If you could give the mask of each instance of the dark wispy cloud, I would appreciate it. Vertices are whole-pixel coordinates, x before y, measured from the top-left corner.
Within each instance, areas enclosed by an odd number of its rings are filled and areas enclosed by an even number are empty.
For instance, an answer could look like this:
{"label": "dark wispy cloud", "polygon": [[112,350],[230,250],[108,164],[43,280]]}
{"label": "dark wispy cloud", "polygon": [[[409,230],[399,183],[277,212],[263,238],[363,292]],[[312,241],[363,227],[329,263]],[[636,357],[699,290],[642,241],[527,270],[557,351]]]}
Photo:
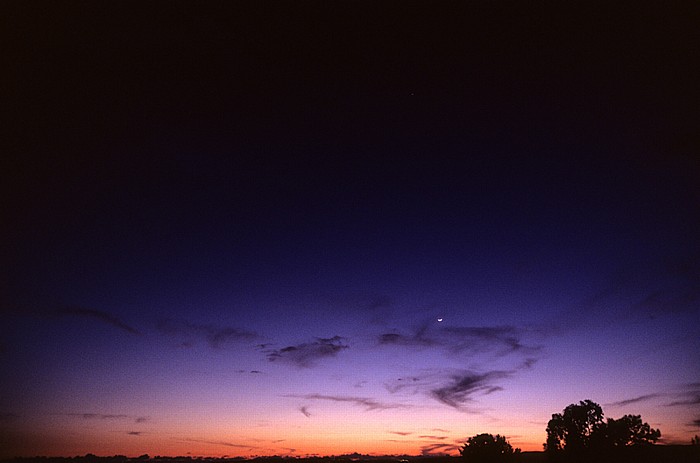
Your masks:
{"label": "dark wispy cloud", "polygon": [[422,439],[437,440],[444,440],[448,438],[447,436],[443,436],[425,435],[424,435],[417,436]]}
{"label": "dark wispy cloud", "polygon": [[259,339],[259,335],[250,331],[236,327],[226,326],[217,326],[209,324],[200,324],[177,320],[170,319],[160,320],[156,328],[162,333],[174,336],[178,336],[185,339],[180,345],[184,347],[190,347],[195,339],[204,339],[213,349],[219,349],[224,347],[229,344],[239,342]]}
{"label": "dark wispy cloud", "polygon": [[53,415],[67,416],[81,418],[85,420],[132,420],[136,423],[143,423],[149,420],[147,417],[140,416],[136,416],[124,414],[109,414],[87,413],[63,413],[59,414],[55,414]]}
{"label": "dark wispy cloud", "polygon": [[688,383],[683,386],[683,390],[672,395],[675,398],[670,402],[665,405],[672,406],[691,406],[700,405],[700,382],[696,382],[694,383]]}
{"label": "dark wispy cloud", "polygon": [[474,354],[488,352],[501,356],[513,353],[532,355],[541,350],[540,346],[533,346],[525,344],[523,330],[510,326],[452,326],[438,327],[434,322],[427,322],[408,333],[396,332],[384,333],[378,336],[378,344],[386,346],[391,345],[417,348],[434,347],[440,348],[451,354]]}
{"label": "dark wispy cloud", "polygon": [[431,391],[431,396],[437,400],[453,408],[460,409],[467,403],[473,401],[474,396],[479,395],[487,395],[504,389],[494,383],[497,381],[506,378],[512,375],[513,371],[491,371],[484,373],[464,372],[460,374],[456,374],[452,376],[448,384],[441,387],[436,388]]}
{"label": "dark wispy cloud", "polygon": [[666,405],[671,406],[685,406],[700,405],[700,393],[694,393],[696,394],[685,396],[687,397],[679,399],[671,402]]}
{"label": "dark wispy cloud", "polygon": [[307,406],[303,406],[299,408],[299,411],[307,417],[311,417],[311,413],[308,411],[308,407]]}
{"label": "dark wispy cloud", "polygon": [[71,316],[91,319],[100,321],[114,327],[132,334],[140,334],[138,330],[124,322],[121,319],[114,315],[104,311],[80,307],[66,307],[52,311],[51,314],[55,316]]}
{"label": "dark wispy cloud", "polygon": [[88,419],[90,420],[94,419],[103,420],[110,420],[127,419],[131,417],[129,415],[119,414],[105,414],[85,413],[80,414],[66,414],[72,416],[78,416],[84,419]]}
{"label": "dark wispy cloud", "polygon": [[403,436],[407,436],[413,434],[412,432],[393,431],[392,431],[389,431],[389,433]]}
{"label": "dark wispy cloud", "polygon": [[619,406],[624,406],[640,402],[643,402],[657,398],[661,397],[664,395],[656,393],[651,393],[653,394],[649,394],[636,397],[619,401],[606,404],[606,406],[614,407]]}
{"label": "dark wispy cloud", "polygon": [[260,448],[258,447],[249,445],[239,444],[229,442],[225,441],[207,440],[201,439],[174,439],[181,442],[187,442],[202,443],[229,447],[251,449],[249,450]]}
{"label": "dark wispy cloud", "polygon": [[574,311],[581,313],[596,314],[603,310],[607,313],[616,306],[619,314],[628,317],[643,316],[653,318],[657,316],[696,312],[700,311],[700,254],[689,253],[681,256],[672,256],[641,263],[622,269],[612,277],[605,287],[582,302]]}
{"label": "dark wispy cloud", "polygon": [[143,433],[144,432],[136,431],[131,431],[127,432],[128,435],[137,436],[141,436]]}
{"label": "dark wispy cloud", "polygon": [[424,456],[430,456],[447,454],[452,453],[460,449],[458,446],[451,444],[437,443],[426,445],[421,447],[421,454]]}
{"label": "dark wispy cloud", "polygon": [[664,405],[673,407],[678,406],[689,406],[700,405],[700,381],[693,383],[687,383],[679,386],[678,390],[665,392],[657,392],[615,402],[605,404],[605,406],[615,407],[622,406],[659,399],[667,399]]}
{"label": "dark wispy cloud", "polygon": [[268,360],[272,362],[277,361],[292,364],[299,367],[307,368],[315,365],[318,360],[330,357],[334,357],[343,350],[349,348],[342,337],[335,336],[331,338],[317,338],[312,342],[298,344],[279,349],[265,350]]}
{"label": "dark wispy cloud", "polygon": [[308,400],[317,400],[337,402],[348,403],[355,405],[364,407],[367,411],[401,408],[407,408],[408,406],[403,404],[389,403],[381,402],[371,398],[351,396],[334,395],[314,394],[307,394],[303,395],[285,395],[285,397],[291,397],[300,398]]}
{"label": "dark wispy cloud", "polygon": [[692,426],[700,428],[700,418],[693,420],[690,424],[690,426]]}

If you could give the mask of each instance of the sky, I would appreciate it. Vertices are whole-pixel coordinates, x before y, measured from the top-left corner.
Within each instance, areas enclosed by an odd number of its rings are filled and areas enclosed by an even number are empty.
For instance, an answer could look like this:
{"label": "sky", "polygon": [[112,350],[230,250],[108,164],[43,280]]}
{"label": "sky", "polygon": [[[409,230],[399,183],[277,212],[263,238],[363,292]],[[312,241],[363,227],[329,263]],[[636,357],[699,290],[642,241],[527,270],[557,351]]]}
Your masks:
{"label": "sky", "polygon": [[560,4],[471,1],[459,3],[332,2],[184,3],[2,3],[3,44],[0,260],[0,457],[47,455],[226,455],[455,454],[468,437],[481,433],[501,434],[522,450],[542,450],[547,420],[570,404],[591,398],[612,418],[635,413],[662,433],[661,443],[688,443],[700,430],[700,190],[697,73],[687,64],[697,60],[697,4],[613,6],[592,1]]}

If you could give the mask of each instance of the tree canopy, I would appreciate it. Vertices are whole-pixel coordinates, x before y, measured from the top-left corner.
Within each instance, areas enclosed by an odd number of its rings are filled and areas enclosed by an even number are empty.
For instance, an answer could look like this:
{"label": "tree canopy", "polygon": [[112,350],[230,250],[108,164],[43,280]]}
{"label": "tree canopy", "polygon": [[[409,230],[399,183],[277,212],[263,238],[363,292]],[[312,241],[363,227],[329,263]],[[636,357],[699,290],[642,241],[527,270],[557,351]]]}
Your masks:
{"label": "tree canopy", "polygon": [[460,449],[460,453],[467,463],[496,463],[509,461],[515,453],[519,453],[520,449],[514,449],[507,441],[505,437],[498,434],[494,435],[486,433],[482,433],[469,438],[464,446]]}
{"label": "tree canopy", "polygon": [[654,444],[661,436],[660,430],[651,428],[648,423],[643,422],[640,415],[625,415],[617,420],[609,418],[605,422],[603,411],[600,405],[590,400],[585,400],[576,404],[572,404],[566,407],[562,413],[553,414],[546,428],[547,438],[544,450],[551,454],[564,454],[572,456],[584,456],[596,453],[602,454],[618,449]]}

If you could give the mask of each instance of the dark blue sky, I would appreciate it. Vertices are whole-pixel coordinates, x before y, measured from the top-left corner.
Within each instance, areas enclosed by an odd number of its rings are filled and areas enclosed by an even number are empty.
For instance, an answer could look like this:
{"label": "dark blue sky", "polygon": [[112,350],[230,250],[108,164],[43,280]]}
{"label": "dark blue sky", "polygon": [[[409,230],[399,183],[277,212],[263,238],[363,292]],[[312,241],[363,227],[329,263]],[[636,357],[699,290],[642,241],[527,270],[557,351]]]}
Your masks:
{"label": "dark blue sky", "polygon": [[[699,10],[691,5],[655,7],[573,3],[557,6],[475,2],[439,6],[380,3],[230,5],[171,3],[100,5],[78,3],[4,5],[2,30],[9,47],[3,80],[2,255],[0,366],[11,373],[0,382],[0,438],[17,454],[133,453],[264,454],[453,452],[461,439],[479,432],[502,432],[523,448],[540,449],[548,416],[585,397],[610,407],[610,416],[639,412],[671,442],[685,442],[698,430],[698,324],[700,313],[700,166],[697,155],[697,77],[691,69]],[[351,424],[345,438],[334,431],[342,420]],[[358,431],[371,422],[372,439]]]}

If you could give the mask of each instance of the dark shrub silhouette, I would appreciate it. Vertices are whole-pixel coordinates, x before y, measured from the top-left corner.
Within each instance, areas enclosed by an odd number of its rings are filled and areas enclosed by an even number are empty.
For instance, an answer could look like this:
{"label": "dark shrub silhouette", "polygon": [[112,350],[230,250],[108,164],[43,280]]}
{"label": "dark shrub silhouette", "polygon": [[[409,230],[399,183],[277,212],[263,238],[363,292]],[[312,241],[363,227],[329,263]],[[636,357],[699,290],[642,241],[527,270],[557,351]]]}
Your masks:
{"label": "dark shrub silhouette", "polygon": [[484,433],[469,438],[464,446],[460,449],[460,453],[466,462],[471,463],[493,463],[506,462],[512,460],[513,455],[520,452],[520,449],[515,449],[509,444],[504,436]]}

